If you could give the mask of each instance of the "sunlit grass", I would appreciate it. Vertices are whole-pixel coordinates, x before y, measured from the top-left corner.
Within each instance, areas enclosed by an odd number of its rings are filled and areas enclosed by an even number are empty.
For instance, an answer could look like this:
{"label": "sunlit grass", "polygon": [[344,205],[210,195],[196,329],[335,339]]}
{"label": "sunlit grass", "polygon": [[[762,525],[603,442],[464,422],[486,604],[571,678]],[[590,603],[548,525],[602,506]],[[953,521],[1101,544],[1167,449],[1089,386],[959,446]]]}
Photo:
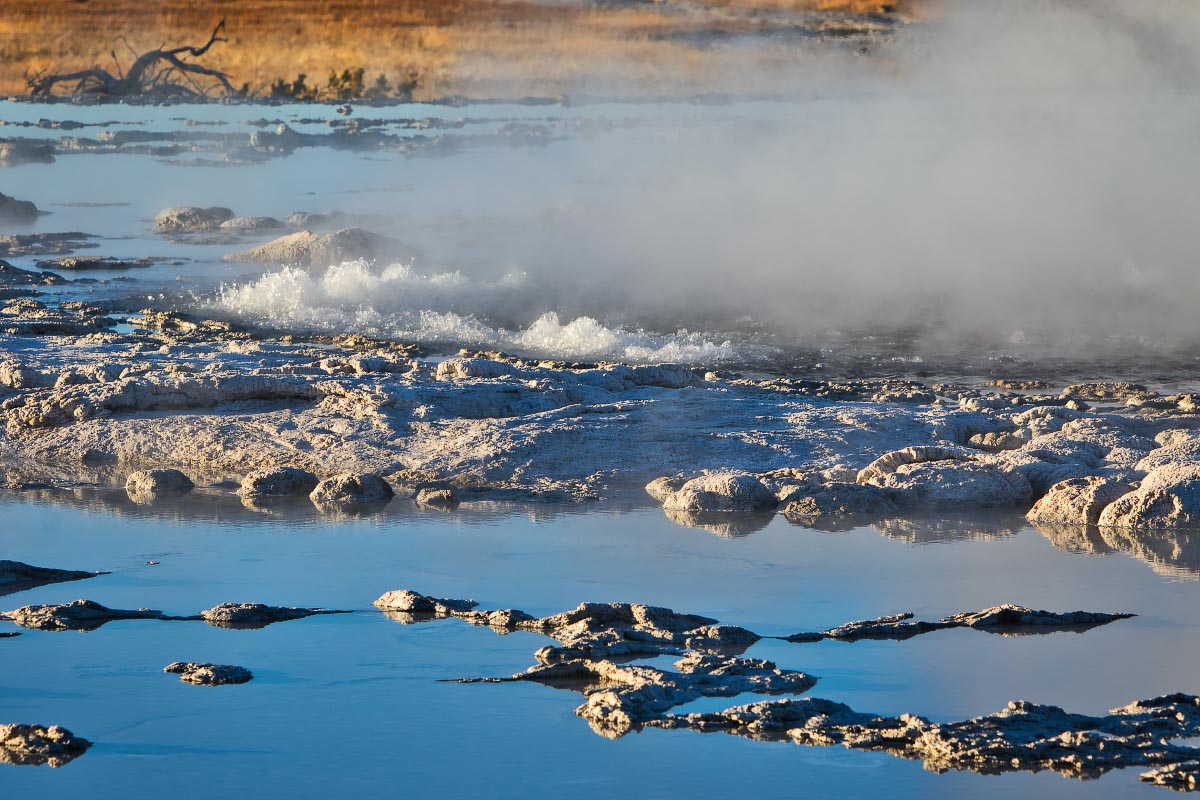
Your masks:
{"label": "sunlit grass", "polygon": [[685,6],[613,5],[505,0],[205,0],[171,4],[141,0],[91,0],[87,2],[4,0],[0,21],[0,94],[25,93],[25,73],[70,71],[98,65],[112,72],[132,62],[133,54],[164,44],[201,43],[221,17],[226,18],[229,42],[217,46],[203,62],[229,73],[235,85],[247,84],[252,92],[263,93],[276,78],[293,79],[299,72],[322,84],[330,71],[364,66],[369,81],[383,73],[395,83],[415,71],[420,75],[417,98],[462,94],[558,94],[575,90],[644,92],[663,87],[741,89],[736,78],[752,69],[802,61],[804,49],[765,41],[753,47],[708,47],[687,37],[699,32],[746,33],[773,22],[748,15],[748,8],[776,16],[815,8],[874,12],[887,3],[864,0],[699,0]]}

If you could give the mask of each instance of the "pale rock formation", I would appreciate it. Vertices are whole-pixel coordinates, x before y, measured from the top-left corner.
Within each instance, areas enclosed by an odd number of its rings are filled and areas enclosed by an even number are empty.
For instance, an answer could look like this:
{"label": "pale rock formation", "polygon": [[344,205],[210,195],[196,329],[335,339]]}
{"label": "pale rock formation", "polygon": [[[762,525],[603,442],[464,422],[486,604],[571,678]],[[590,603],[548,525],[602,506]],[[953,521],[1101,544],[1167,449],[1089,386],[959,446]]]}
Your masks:
{"label": "pale rock formation", "polygon": [[1147,529],[1169,529],[1200,528],[1200,465],[1196,462],[1158,467],[1150,471],[1135,490],[1116,499],[1104,509],[1097,523],[1103,527]]}
{"label": "pale rock formation", "polygon": [[771,661],[708,654],[692,653],[676,662],[677,673],[646,666],[616,664],[610,661],[580,660],[534,667],[513,677],[518,680],[550,683],[556,685],[563,681],[596,686],[596,690],[586,694],[586,702],[575,710],[576,714],[586,720],[594,732],[607,738],[618,738],[652,720],[672,708],[705,697],[728,697],[745,693],[778,694],[805,692],[815,684],[817,679],[800,671],[780,669]]}
{"label": "pale rock formation", "polygon": [[1200,786],[1200,760],[1194,760],[1156,768],[1140,774],[1139,778],[1141,781],[1181,791],[1196,791]]}
{"label": "pale rock formation", "polygon": [[[407,624],[439,616],[454,616],[494,627],[501,634],[515,629],[542,632],[561,643],[535,652],[538,664],[509,678],[470,678],[462,682],[532,681],[583,693],[586,701],[575,710],[597,734],[611,739],[648,727],[727,732],[763,740],[887,750],[903,757],[924,759],[931,768],[975,769],[983,772],[1068,767],[1078,776],[1092,776],[1118,765],[1180,762],[1200,750],[1170,744],[1168,738],[1194,735],[1200,728],[1200,698],[1180,694],[1133,704],[1100,719],[1066,714],[1059,709],[1018,702],[999,714],[959,723],[936,724],[917,716],[884,717],[858,713],[844,705],[821,699],[772,700],[710,713],[672,714],[670,709],[703,697],[725,697],[748,692],[777,695],[802,693],[817,683],[815,677],[761,660],[736,656],[759,638],[754,633],[704,617],[633,604],[583,604],[571,611],[536,620],[515,611],[493,612],[448,610],[446,602],[407,591],[396,591],[379,599],[382,606],[407,610],[396,617]],[[911,613],[855,623],[792,641],[813,641],[832,634],[850,641],[860,638],[900,638],[942,628],[971,625],[990,630],[1043,632],[1104,623],[1122,615],[1052,614],[1010,605],[929,623],[913,623]],[[674,671],[626,662],[668,654],[679,655]],[[489,615],[508,615],[509,624],[488,623]],[[455,605],[474,607],[465,600]]]}
{"label": "pale rock formation", "polygon": [[859,473],[859,482],[881,488],[900,507],[946,510],[986,509],[1021,505],[1030,499],[1032,490],[1027,480],[1018,472],[1006,472],[997,467],[963,458],[962,451],[946,448],[906,448],[883,456]]}
{"label": "pale rock formation", "polygon": [[1162,773],[1162,785],[1186,785],[1188,770],[1200,754],[1200,749],[1170,743],[1200,733],[1200,697],[1178,694],[1135,702],[1100,718],[1065,712],[1062,708],[1015,700],[998,713],[959,722],[936,723],[912,714],[888,717],[859,713],[843,704],[815,698],[777,700],[741,706],[717,712],[662,716],[645,724],[654,727],[728,733],[764,741],[789,741],[806,746],[843,746],[854,749],[880,750],[900,757],[924,761],[925,768],[939,772],[951,769],[991,774],[1049,769],[1071,778],[1095,778],[1112,769],[1131,766],[1169,765],[1146,775]]}
{"label": "pale rock formation", "polygon": [[473,601],[431,597],[423,595],[411,590],[404,589],[386,592],[372,604],[384,611],[451,615],[457,612],[468,612],[479,604]]}
{"label": "pale rock formation", "polygon": [[217,207],[205,208],[186,206],[168,208],[159,212],[155,219],[155,230],[160,233],[188,233],[209,231],[217,228],[224,222],[235,217],[229,208]]}
{"label": "pale rock formation", "polygon": [[222,603],[212,608],[202,611],[199,616],[203,621],[215,627],[238,629],[260,629],[277,622],[294,620],[316,615],[350,613],[345,611],[315,608],[279,607],[255,603]]}
{"label": "pale rock formation", "polygon": [[324,267],[361,259],[370,261],[379,259],[402,260],[412,257],[412,251],[396,240],[357,228],[347,228],[331,233],[316,233],[304,231],[286,235],[260,246],[227,254],[224,259],[232,262],[265,263],[280,265],[297,265],[303,267]]}
{"label": "pale rock formation", "polygon": [[785,515],[804,518],[840,517],[863,515],[881,516],[896,513],[899,507],[883,490],[874,486],[854,483],[831,483],[808,493],[792,492],[781,510]]}
{"label": "pale rock formation", "polygon": [[23,724],[0,724],[0,763],[17,766],[35,766],[48,765],[55,768],[63,766],[83,754],[92,743],[57,725],[48,726]]}
{"label": "pale rock formation", "polygon": [[774,494],[755,477],[747,474],[729,473],[716,473],[691,479],[663,501],[663,508],[672,511],[703,512],[760,512],[774,509],[778,501]]}
{"label": "pale rock formation", "polygon": [[489,379],[508,377],[520,374],[520,370],[514,365],[494,360],[475,358],[451,358],[438,363],[436,368],[435,375],[438,380]]}
{"label": "pale rock formation", "polygon": [[68,603],[26,606],[5,613],[0,616],[28,629],[57,632],[66,631],[89,631],[97,629],[110,621],[130,619],[179,619],[165,616],[161,611],[143,608],[134,610],[111,609],[93,601],[80,599]]}
{"label": "pale rock formation", "polygon": [[687,478],[666,476],[657,478],[646,485],[645,490],[651,497],[660,502],[664,502],[668,497],[676,492],[687,482]]}
{"label": "pale rock formation", "polygon": [[1135,616],[1131,614],[1075,611],[1062,613],[1031,609],[1013,604],[1004,604],[975,612],[967,612],[951,615],[936,621],[915,620],[915,614],[908,612],[846,623],[823,631],[798,633],[783,638],[792,643],[804,643],[830,639],[851,642],[867,639],[905,640],[922,634],[945,629],[967,627],[979,630],[1010,635],[1041,634],[1063,631],[1080,631]]}
{"label": "pale rock formation", "polygon": [[319,507],[333,508],[387,503],[394,495],[394,491],[386,481],[374,474],[342,474],[319,482],[309,495],[313,503]]}
{"label": "pale rock formation", "polygon": [[866,467],[858,472],[856,479],[858,483],[864,484],[874,479],[881,479],[896,472],[899,467],[915,464],[951,460],[972,461],[976,459],[978,454],[964,448],[941,446],[912,446],[888,452],[878,457]]}
{"label": "pale rock formation", "polygon": [[243,478],[238,494],[244,497],[264,498],[269,497],[308,496],[317,486],[320,480],[312,473],[297,467],[285,466],[253,471]]}
{"label": "pale rock formation", "polygon": [[418,490],[414,497],[414,502],[418,507],[449,510],[457,507],[460,502],[458,495],[451,487],[426,487]]}
{"label": "pale rock formation", "polygon": [[278,230],[286,227],[284,223],[272,217],[250,216],[238,216],[223,220],[218,227],[223,230],[251,232],[249,231]]}
{"label": "pale rock formation", "polygon": [[189,492],[194,488],[194,482],[178,469],[153,469],[133,472],[127,478],[125,487],[128,495],[135,503],[146,504],[163,497],[175,496]]}
{"label": "pale rock formation", "polygon": [[1098,523],[1102,510],[1133,488],[1129,483],[1116,478],[1093,476],[1061,481],[1051,486],[1049,490],[1033,507],[1025,517],[1031,521],[1048,524],[1073,524],[1094,525]]}
{"label": "pale rock formation", "polygon": [[1051,612],[1007,604],[978,611],[947,616],[943,621],[951,625],[962,626],[983,630],[1040,632],[1050,630],[1068,630],[1082,627],[1092,627],[1135,616],[1131,614],[1076,611],[1072,612]]}
{"label": "pale rock formation", "polygon": [[165,673],[174,674],[179,674],[182,682],[198,685],[213,686],[241,684],[248,682],[253,678],[251,671],[240,666],[205,663],[183,662],[175,662],[163,668]]}

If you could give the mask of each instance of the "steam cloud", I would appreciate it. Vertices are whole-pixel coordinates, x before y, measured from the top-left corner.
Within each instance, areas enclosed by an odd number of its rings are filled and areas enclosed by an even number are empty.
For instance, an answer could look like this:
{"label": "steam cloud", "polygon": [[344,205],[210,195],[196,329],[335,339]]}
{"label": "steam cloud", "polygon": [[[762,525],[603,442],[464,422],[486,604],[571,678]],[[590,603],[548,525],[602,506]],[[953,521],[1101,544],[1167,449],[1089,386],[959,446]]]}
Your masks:
{"label": "steam cloud", "polygon": [[[1009,0],[996,2],[943,2],[871,59],[886,67],[867,81],[862,68],[842,79],[795,75],[795,88],[813,95],[804,102],[705,109],[679,105],[653,109],[660,123],[638,125],[623,133],[554,145],[545,152],[545,173],[512,190],[511,207],[522,209],[522,234],[493,254],[496,266],[525,271],[520,303],[505,295],[503,314],[527,325],[551,309],[567,320],[586,313],[609,325],[727,329],[753,320],[788,341],[817,343],[831,331],[913,331],[927,348],[953,348],[967,341],[1056,350],[1102,351],[1117,339],[1170,349],[1200,342],[1200,268],[1200,105],[1193,85],[1200,61],[1200,13],[1189,0]],[[489,317],[486,299],[455,312]],[[367,301],[386,313],[387,304],[374,289]],[[338,305],[336,294],[313,297],[308,302]]]}

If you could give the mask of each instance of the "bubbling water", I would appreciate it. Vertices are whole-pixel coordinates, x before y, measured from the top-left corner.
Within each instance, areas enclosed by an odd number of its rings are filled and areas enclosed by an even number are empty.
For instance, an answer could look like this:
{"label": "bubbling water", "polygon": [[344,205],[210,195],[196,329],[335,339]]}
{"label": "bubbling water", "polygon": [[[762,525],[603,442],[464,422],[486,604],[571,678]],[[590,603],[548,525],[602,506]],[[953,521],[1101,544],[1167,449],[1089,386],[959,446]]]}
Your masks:
{"label": "bubbling water", "polygon": [[542,310],[526,325],[512,324],[535,299],[524,275],[513,272],[496,281],[476,281],[459,272],[418,273],[411,265],[393,264],[377,270],[364,261],[349,261],[318,273],[287,267],[242,284],[221,287],[208,304],[209,310],[277,328],[323,332],[355,332],[422,344],[465,346],[569,360],[617,360],[634,363],[680,362],[700,365],[747,361],[767,352],[762,346],[682,329],[671,332],[652,332],[639,328],[607,325],[588,315],[564,321],[556,310]]}

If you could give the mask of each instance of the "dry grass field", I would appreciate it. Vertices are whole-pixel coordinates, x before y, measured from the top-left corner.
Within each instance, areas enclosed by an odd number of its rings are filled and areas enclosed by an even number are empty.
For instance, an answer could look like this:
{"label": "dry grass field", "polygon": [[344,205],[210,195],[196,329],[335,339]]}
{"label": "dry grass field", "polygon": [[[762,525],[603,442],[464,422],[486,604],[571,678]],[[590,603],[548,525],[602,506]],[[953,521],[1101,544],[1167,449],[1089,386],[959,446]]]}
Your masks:
{"label": "dry grass field", "polygon": [[416,98],[462,94],[473,96],[555,95],[572,91],[647,93],[701,89],[744,91],[757,89],[752,76],[771,73],[774,68],[802,64],[808,48],[843,39],[859,27],[880,24],[879,10],[911,11],[911,1],[886,3],[870,0],[692,0],[661,2],[579,2],[572,0],[280,0],[3,0],[0,15],[0,95],[25,94],[27,73],[72,71],[98,66],[114,73],[128,66],[137,53],[163,45],[202,44],[218,20],[226,18],[228,42],[217,44],[202,63],[227,72],[235,85],[263,95],[277,78],[292,79],[301,72],[322,85],[331,70],[364,67],[368,83],[382,73],[395,83],[417,73]]}

